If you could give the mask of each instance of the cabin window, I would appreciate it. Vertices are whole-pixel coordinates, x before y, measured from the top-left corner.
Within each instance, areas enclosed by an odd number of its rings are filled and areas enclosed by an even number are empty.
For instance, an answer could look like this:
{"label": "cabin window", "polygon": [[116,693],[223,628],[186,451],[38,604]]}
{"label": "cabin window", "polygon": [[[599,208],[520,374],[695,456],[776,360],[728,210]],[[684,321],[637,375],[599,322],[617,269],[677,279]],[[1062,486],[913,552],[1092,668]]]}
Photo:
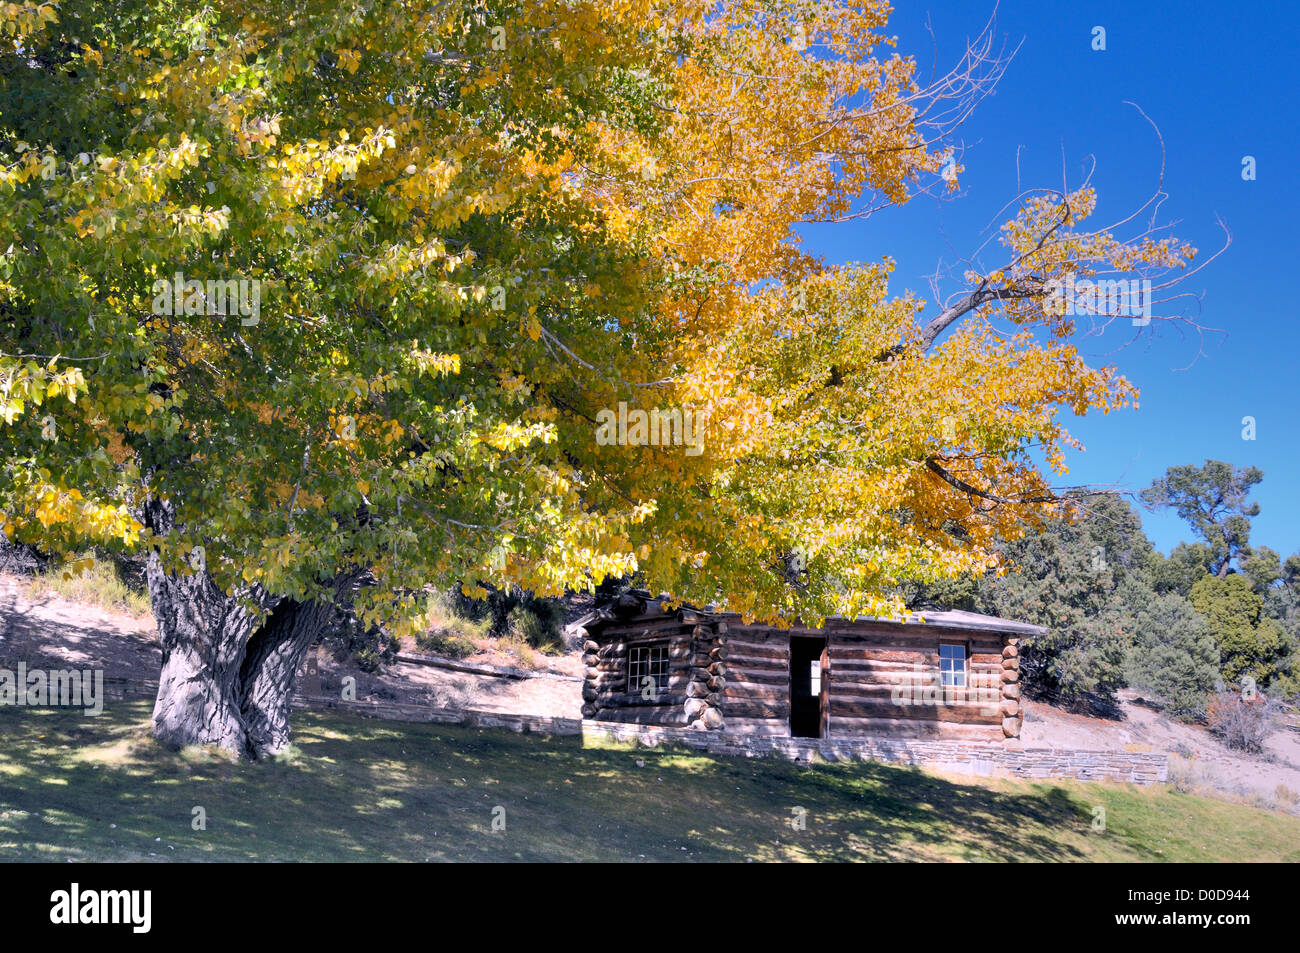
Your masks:
{"label": "cabin window", "polygon": [[966,647],[962,644],[940,644],[940,662],[941,684],[945,687],[965,687],[967,682],[967,668]]}
{"label": "cabin window", "polygon": [[655,693],[667,692],[668,685],[668,658],[669,652],[668,641],[630,647],[628,661],[628,693],[640,693],[653,684]]}

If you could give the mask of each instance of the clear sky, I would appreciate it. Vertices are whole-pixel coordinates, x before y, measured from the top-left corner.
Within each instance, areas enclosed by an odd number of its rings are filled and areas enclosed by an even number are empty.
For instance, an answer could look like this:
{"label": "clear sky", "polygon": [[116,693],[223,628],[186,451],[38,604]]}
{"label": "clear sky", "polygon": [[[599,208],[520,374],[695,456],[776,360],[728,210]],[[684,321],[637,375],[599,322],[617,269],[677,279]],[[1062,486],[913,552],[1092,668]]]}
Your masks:
{"label": "clear sky", "polygon": [[[1199,248],[1198,263],[1224,244],[1218,216],[1232,232],[1232,246],[1182,288],[1202,297],[1188,307],[1199,323],[1222,331],[1203,338],[1155,321],[1136,339],[1129,321],[1080,344],[1094,363],[1114,363],[1142,391],[1137,409],[1065,420],[1087,452],[1069,452],[1067,484],[1116,484],[1136,492],[1171,466],[1215,459],[1261,467],[1266,477],[1253,496],[1262,506],[1251,540],[1287,555],[1300,549],[1300,367],[1300,324],[1295,313],[1300,244],[1300,125],[1296,63],[1300,56],[1300,2],[1071,2],[1067,0],[1001,0],[996,13],[997,36],[1020,48],[997,89],[957,134],[965,168],[958,197],[944,202],[924,195],[862,221],[804,228],[806,249],[834,262],[896,259],[892,290],[912,290],[933,304],[929,279],[941,261],[951,266],[985,243],[1003,205],[1023,187],[1077,186],[1094,160],[1099,207],[1089,224],[1113,222],[1144,204],[1156,185],[1162,159],[1158,140],[1131,100],[1158,125],[1166,151],[1164,219],[1179,222],[1173,233]],[[995,8],[983,0],[897,0],[890,26],[902,53],[916,56],[919,75],[952,65]],[[1191,532],[1174,514],[1142,512],[1144,526],[1158,548],[1167,551]],[[1256,159],[1256,180],[1242,180],[1243,156]],[[1106,29],[1106,51],[1092,50],[1095,26]],[[1256,439],[1242,439],[1245,416],[1256,420]]]}

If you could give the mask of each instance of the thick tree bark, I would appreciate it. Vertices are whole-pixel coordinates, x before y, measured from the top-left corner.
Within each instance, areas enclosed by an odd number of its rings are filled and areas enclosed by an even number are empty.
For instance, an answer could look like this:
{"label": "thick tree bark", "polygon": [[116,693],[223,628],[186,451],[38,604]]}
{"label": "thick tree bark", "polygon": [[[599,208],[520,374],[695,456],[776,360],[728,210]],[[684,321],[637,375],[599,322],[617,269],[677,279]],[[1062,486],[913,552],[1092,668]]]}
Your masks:
{"label": "thick tree bark", "polygon": [[[156,552],[148,560],[147,578],[162,649],[162,666],[153,717],[155,737],[169,746],[213,744],[240,757],[259,758],[281,752],[290,740],[289,721],[294,677],[308,649],[336,621],[337,605],[348,606],[366,575],[355,570],[342,573],[333,580],[335,602],[297,600],[271,596],[257,586],[225,594],[205,570],[179,576],[166,573]],[[143,521],[161,535],[172,528],[174,516],[171,505],[155,497],[144,507]]]}
{"label": "thick tree bark", "polygon": [[309,647],[328,629],[336,613],[335,606],[317,601],[303,603],[284,599],[249,641],[240,674],[241,710],[247,729],[247,744],[255,758],[280,753],[290,742],[289,718],[294,677]]}
{"label": "thick tree bark", "polygon": [[[256,759],[280,753],[290,741],[289,717],[295,676],[310,646],[333,625],[338,609],[326,601],[300,602],[289,598],[269,599],[254,591],[238,594],[267,610],[259,619],[238,597],[222,593],[205,572],[179,577],[164,574],[155,555],[149,563],[150,592],[162,642],[163,665],[153,719],[155,737],[172,746],[214,744],[238,756]],[[347,600],[357,576],[347,573],[336,580],[336,593]]]}
{"label": "thick tree bark", "polygon": [[164,743],[175,746],[213,744],[241,756],[250,755],[241,695],[241,673],[247,642],[258,627],[258,618],[233,597],[222,592],[204,571],[188,576],[173,576],[164,571],[156,554],[150,555],[147,574],[151,600],[160,635],[162,665],[153,719],[155,737]]}

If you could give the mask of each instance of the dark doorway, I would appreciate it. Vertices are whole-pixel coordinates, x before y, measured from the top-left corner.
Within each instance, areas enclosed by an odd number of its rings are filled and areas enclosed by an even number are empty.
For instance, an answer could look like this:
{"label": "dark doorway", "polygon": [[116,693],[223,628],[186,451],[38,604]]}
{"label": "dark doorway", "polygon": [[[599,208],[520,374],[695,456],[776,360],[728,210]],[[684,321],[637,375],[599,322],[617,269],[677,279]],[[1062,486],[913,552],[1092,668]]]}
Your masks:
{"label": "dark doorway", "polygon": [[825,722],[824,714],[826,691],[826,642],[825,638],[792,637],[790,648],[791,686],[791,709],[790,726],[793,737],[823,737]]}

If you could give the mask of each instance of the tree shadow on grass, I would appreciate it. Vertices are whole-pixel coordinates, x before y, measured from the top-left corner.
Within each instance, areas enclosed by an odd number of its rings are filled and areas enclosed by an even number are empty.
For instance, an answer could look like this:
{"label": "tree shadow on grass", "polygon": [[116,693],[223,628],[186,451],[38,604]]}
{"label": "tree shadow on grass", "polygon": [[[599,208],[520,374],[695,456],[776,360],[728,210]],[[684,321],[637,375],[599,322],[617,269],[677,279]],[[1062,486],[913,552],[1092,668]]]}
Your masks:
{"label": "tree shadow on grass", "polygon": [[[374,721],[312,711],[295,714],[295,749],[281,760],[239,765],[204,750],[165,751],[148,736],[148,702],[116,703],[97,719],[66,711],[0,709],[0,856],[23,859],[254,860],[658,860],[911,860],[962,859],[1069,861],[1085,856],[1066,835],[1085,832],[1090,819],[1063,788],[1019,787],[1012,793],[945,780],[915,769],[870,763],[799,765],[773,759],[727,759],[685,750],[584,747],[580,738],[514,734],[497,730]],[[194,829],[200,808],[207,829]]]}

